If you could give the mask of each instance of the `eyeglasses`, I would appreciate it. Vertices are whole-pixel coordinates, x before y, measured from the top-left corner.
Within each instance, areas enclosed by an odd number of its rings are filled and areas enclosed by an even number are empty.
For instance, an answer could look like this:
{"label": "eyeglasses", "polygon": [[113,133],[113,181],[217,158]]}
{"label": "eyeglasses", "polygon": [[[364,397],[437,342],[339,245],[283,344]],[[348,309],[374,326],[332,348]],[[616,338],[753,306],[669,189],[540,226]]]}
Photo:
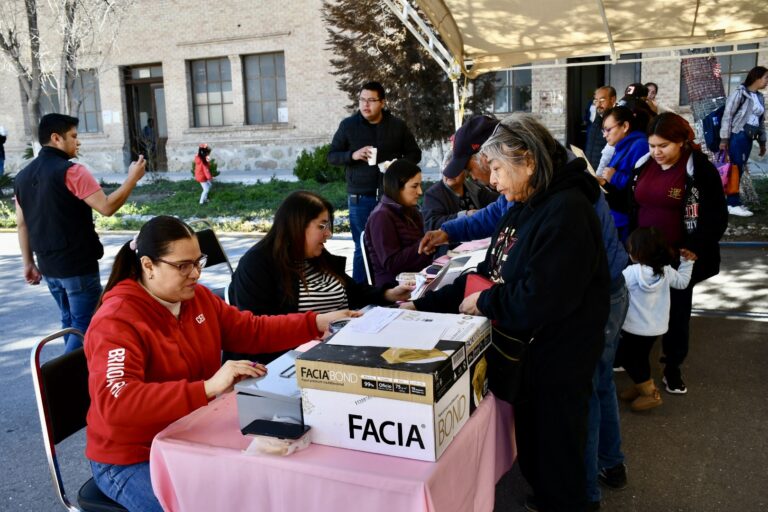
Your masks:
{"label": "eyeglasses", "polygon": [[616,124],[608,128],[602,128],[602,133],[606,135],[612,131],[618,124]]}
{"label": "eyeglasses", "polygon": [[333,225],[332,221],[327,223],[321,223],[317,224],[318,229],[321,231],[328,231],[329,233],[333,233]]}
{"label": "eyeglasses", "polygon": [[374,104],[379,102],[383,100],[375,98],[364,98],[360,97],[359,99],[359,103],[362,104]]}
{"label": "eyeglasses", "polygon": [[181,274],[185,276],[189,276],[195,267],[200,273],[206,265],[208,256],[203,253],[198,259],[192,262],[187,261],[185,262],[172,262],[158,258],[157,257],[157,261],[167,264],[176,268]]}

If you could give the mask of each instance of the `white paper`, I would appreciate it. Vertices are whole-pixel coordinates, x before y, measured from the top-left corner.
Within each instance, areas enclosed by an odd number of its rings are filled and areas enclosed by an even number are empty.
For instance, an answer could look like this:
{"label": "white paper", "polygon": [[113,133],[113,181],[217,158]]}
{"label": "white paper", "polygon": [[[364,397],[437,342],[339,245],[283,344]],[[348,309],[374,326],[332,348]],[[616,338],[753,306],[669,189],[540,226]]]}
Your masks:
{"label": "white paper", "polygon": [[347,328],[358,333],[375,334],[382,330],[401,314],[403,310],[392,308],[374,308],[366,313],[362,316],[351,320]]}

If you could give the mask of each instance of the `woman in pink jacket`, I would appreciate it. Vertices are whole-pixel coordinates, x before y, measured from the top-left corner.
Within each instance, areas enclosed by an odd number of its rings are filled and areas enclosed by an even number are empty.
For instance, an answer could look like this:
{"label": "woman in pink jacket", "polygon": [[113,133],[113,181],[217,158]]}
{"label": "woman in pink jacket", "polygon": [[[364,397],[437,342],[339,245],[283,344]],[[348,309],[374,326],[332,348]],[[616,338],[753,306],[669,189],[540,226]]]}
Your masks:
{"label": "woman in pink jacket", "polygon": [[228,305],[205,287],[197,283],[207,258],[201,251],[193,229],[171,216],[159,216],[147,222],[136,237],[120,249],[100,303],[86,334],[84,346],[88,365],[90,404],[87,419],[86,457],[90,460],[95,482],[102,492],[131,511],[161,511],[161,507],[152,490],[149,466],[150,446],[155,435],[171,423],[206,404],[218,395],[230,391],[235,383],[244,378],[264,375],[267,370],[263,365],[245,360],[231,360],[221,365],[221,350],[249,353],[273,352],[293,348],[304,342],[321,337],[331,320],[360,315],[345,310],[322,314],[311,312],[272,316],[257,316]]}
{"label": "woman in pink jacket", "polygon": [[199,145],[198,153],[195,158],[195,167],[194,174],[195,180],[201,184],[203,190],[200,197],[199,204],[201,205],[208,201],[207,197],[212,185],[213,177],[210,170],[210,154],[211,150],[208,144],[204,143]]}

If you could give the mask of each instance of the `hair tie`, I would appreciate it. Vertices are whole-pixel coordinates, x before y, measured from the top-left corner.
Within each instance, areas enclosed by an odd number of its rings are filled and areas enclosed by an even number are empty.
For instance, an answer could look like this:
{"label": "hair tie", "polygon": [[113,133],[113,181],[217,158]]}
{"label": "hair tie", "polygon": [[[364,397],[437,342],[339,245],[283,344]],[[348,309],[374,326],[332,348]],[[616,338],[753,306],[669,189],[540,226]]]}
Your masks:
{"label": "hair tie", "polygon": [[138,234],[136,234],[131,241],[130,240],[129,246],[132,251],[137,252],[137,242]]}

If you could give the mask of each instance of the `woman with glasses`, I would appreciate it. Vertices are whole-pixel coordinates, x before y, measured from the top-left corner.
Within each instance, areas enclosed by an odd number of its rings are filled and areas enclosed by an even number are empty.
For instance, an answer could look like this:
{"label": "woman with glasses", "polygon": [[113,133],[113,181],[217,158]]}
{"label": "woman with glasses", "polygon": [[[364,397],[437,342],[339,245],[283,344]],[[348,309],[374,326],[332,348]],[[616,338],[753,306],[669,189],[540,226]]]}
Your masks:
{"label": "woman with glasses", "polygon": [[[618,106],[607,111],[604,117],[602,131],[608,145],[615,147],[613,156],[598,178],[598,180],[608,194],[618,194],[628,186],[636,164],[642,157],[648,154],[648,139],[643,125],[628,107]],[[612,210],[614,221],[620,239],[623,243],[629,235],[628,227],[629,221],[626,214]]]}
{"label": "woman with glasses", "polygon": [[[329,253],[324,244],[332,235],[334,209],[327,199],[310,191],[297,191],[290,194],[278,208],[271,228],[263,239],[249,249],[239,262],[228,291],[231,304],[255,314],[274,315],[306,311],[325,312],[349,308],[357,309],[370,304],[387,305],[399,300],[406,300],[410,294],[410,288],[404,286],[375,288],[365,283],[357,283],[345,272],[346,258]],[[280,354],[259,355],[260,362],[270,360]],[[241,358],[247,355],[225,353],[225,358]]]}
{"label": "woman with glasses", "polygon": [[381,286],[391,286],[395,284],[397,275],[402,272],[418,272],[431,263],[433,255],[419,254],[418,249],[420,241],[424,234],[424,221],[418,207],[418,200],[422,194],[421,181],[422,177],[421,168],[405,159],[395,160],[386,170],[383,179],[383,195],[379,203],[370,216],[365,228],[365,242],[370,255],[374,284]]}
{"label": "woman with glasses", "polygon": [[[490,162],[492,185],[513,204],[496,226],[485,260],[476,269],[488,281],[486,290],[472,292],[471,281],[464,275],[451,284],[403,306],[420,310],[483,315],[493,321],[493,340],[487,351],[489,386],[495,395],[515,404],[515,431],[520,469],[535,493],[529,500],[530,509],[582,511],[599,509],[599,502],[588,503],[585,460],[588,405],[592,388],[592,377],[603,348],[604,330],[609,311],[609,275],[601,227],[593,206],[601,194],[597,183],[586,171],[585,159],[568,160],[568,153],[539,121],[529,115],[514,115],[503,120],[479,152]],[[524,353],[521,364],[511,362]]]}
{"label": "woman with glasses", "polygon": [[255,316],[226,304],[208,289],[197,284],[206,256],[201,253],[194,231],[175,217],[159,216],[147,222],[134,240],[124,245],[119,251],[99,306],[87,331],[84,345],[88,364],[91,405],[88,414],[86,455],[90,461],[95,482],[102,492],[131,511],[162,511],[152,489],[149,468],[150,446],[155,435],[172,422],[205,405],[218,395],[232,390],[234,384],[244,378],[265,375],[266,367],[246,360],[221,362],[221,349],[228,349],[254,353],[293,348],[304,342],[321,337],[331,321],[356,314],[348,311],[320,314],[311,312],[281,316]]}

